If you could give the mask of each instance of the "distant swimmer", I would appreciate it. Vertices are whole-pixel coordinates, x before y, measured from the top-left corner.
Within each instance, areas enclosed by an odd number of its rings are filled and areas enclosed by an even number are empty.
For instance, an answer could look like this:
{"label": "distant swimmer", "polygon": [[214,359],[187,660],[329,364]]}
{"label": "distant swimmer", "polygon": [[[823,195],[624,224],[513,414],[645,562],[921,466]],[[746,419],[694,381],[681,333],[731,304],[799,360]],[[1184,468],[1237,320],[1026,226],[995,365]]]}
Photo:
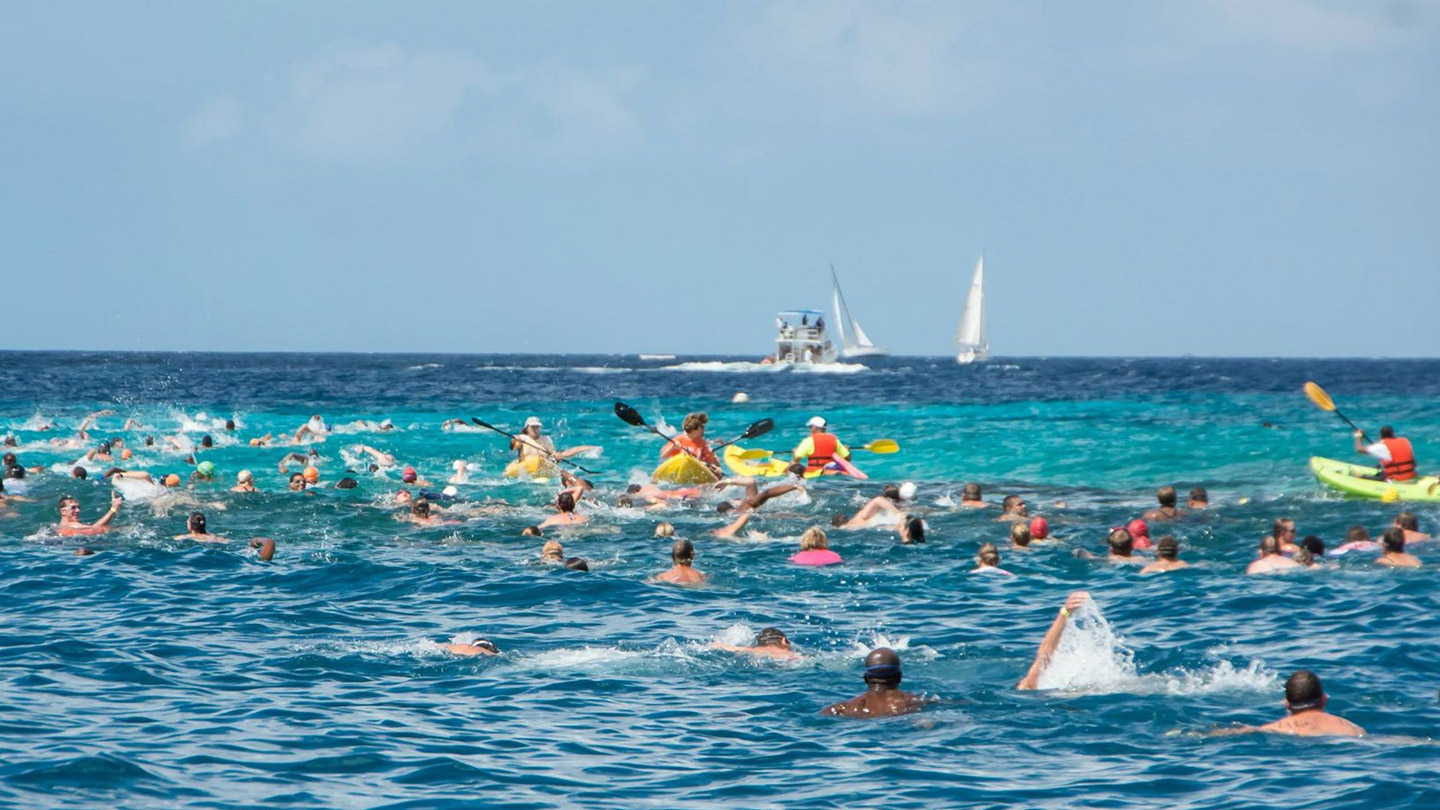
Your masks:
{"label": "distant swimmer", "polygon": [[216,469],[213,462],[206,460],[198,463],[196,469],[191,476],[191,481],[212,481],[215,475]]}
{"label": "distant swimmer", "polygon": [[1029,525],[1024,522],[1016,522],[1011,525],[1009,535],[1012,548],[1021,549],[1025,548],[1029,546],[1033,538]]}
{"label": "distant swimmer", "polygon": [[1038,684],[1041,677],[1049,666],[1058,647],[1065,628],[1073,613],[1090,600],[1089,592],[1077,591],[1069,595],[1044,636],[1029,670],[1016,685],[1016,690],[1034,690],[1039,688]]}
{"label": "distant swimmer", "polygon": [[1006,570],[999,567],[1001,563],[1001,557],[996,546],[990,542],[981,545],[975,559],[977,566],[969,573],[987,573],[1013,576],[1012,572]]}
{"label": "distant swimmer", "polygon": [[916,544],[925,544],[928,530],[924,520],[916,516],[906,514],[895,528],[899,536],[900,542],[907,545]]}
{"label": "distant swimmer", "polygon": [[1143,520],[1151,522],[1176,520],[1185,517],[1185,512],[1177,507],[1178,494],[1175,488],[1169,485],[1158,488],[1156,495],[1159,507],[1146,512],[1141,516]]}
{"label": "distant swimmer", "polygon": [[719,461],[705,437],[708,415],[704,412],[694,412],[686,415],[682,423],[682,433],[665,443],[661,449],[661,459],[668,459],[683,452],[699,460],[719,476],[721,472]]}
{"label": "distant swimmer", "polygon": [[713,641],[709,646],[714,649],[782,660],[798,660],[801,656],[795,652],[788,637],[779,628],[767,627],[758,632],[751,646],[733,645]]}
{"label": "distant swimmer", "polygon": [[1084,549],[1076,549],[1074,553],[1076,557],[1090,560],[1104,559],[1113,563],[1141,563],[1140,559],[1134,556],[1134,541],[1126,528],[1111,529],[1107,539],[1108,554],[1103,558]]}
{"label": "distant swimmer", "polygon": [[573,492],[567,490],[561,492],[556,499],[555,505],[558,510],[556,514],[547,518],[538,525],[542,529],[554,526],[579,525],[588,522],[588,517],[576,512],[576,501]]}
{"label": "distant swimmer", "polygon": [[1286,554],[1292,554],[1299,550],[1299,546],[1295,542],[1298,535],[1295,520],[1287,518],[1275,519],[1272,528],[1271,537],[1276,540],[1280,552]]}
{"label": "distant swimmer", "polygon": [[727,525],[710,533],[721,538],[734,538],[746,525],[756,510],[773,498],[795,491],[804,491],[803,485],[793,482],[773,485],[764,489],[759,489],[753,478],[742,478],[725,480],[716,485],[743,485],[746,490],[746,496],[738,501],[726,501],[717,505],[716,510],[721,516],[733,513],[737,516]]}
{"label": "distant swimmer", "polygon": [[278,471],[282,473],[288,473],[290,464],[295,463],[309,466],[313,466],[314,462],[319,459],[318,452],[312,447],[307,453],[291,452],[281,459],[277,467]]}
{"label": "distant swimmer", "polygon": [[1301,736],[1345,736],[1358,737],[1367,735],[1365,730],[1350,721],[1325,711],[1328,701],[1319,677],[1309,670],[1298,670],[1288,678],[1285,687],[1285,706],[1289,714],[1284,718],[1259,727],[1244,727],[1213,732],[1211,736],[1224,736],[1254,732],[1280,733]]}
{"label": "distant swimmer", "polygon": [[1363,526],[1353,525],[1347,531],[1345,542],[1331,552],[1335,557],[1354,551],[1366,551],[1378,549],[1380,545],[1371,539],[1367,529]]}
{"label": "distant swimmer", "polygon": [[1326,549],[1323,540],[1317,536],[1311,535],[1304,538],[1300,545],[1300,549],[1294,556],[1295,561],[1305,566],[1316,566],[1322,564]]}
{"label": "distant swimmer", "polygon": [[318,468],[312,465],[304,468],[301,474],[306,484],[307,488],[317,486],[319,482],[320,477]]}
{"label": "distant swimmer", "polygon": [[1130,535],[1132,539],[1134,548],[1138,550],[1147,550],[1152,548],[1154,544],[1148,533],[1148,525],[1143,519],[1135,519],[1126,524],[1126,530]]}
{"label": "distant swimmer", "polygon": [[672,566],[669,570],[655,575],[652,581],[683,585],[691,585],[700,584],[706,581],[706,575],[697,570],[693,566],[695,551],[691,541],[679,537],[673,543],[671,552]]}
{"label": "distant swimmer", "polygon": [[1250,575],[1274,573],[1303,567],[1301,564],[1281,554],[1279,542],[1274,536],[1267,536],[1261,540],[1259,548],[1260,557],[1247,566],[1246,573]]}
{"label": "distant swimmer", "polygon": [[803,533],[801,538],[800,551],[790,557],[791,562],[799,565],[814,566],[824,566],[838,564],[844,562],[839,554],[829,549],[827,536],[823,530],[813,525]]}
{"label": "distant swimmer", "polygon": [[1172,536],[1167,535],[1161,537],[1156,544],[1156,561],[1149,564],[1142,568],[1139,573],[1146,574],[1166,572],[1189,567],[1189,563],[1178,559],[1179,547],[1178,541]]}
{"label": "distant swimmer", "polygon": [[87,452],[85,459],[92,461],[113,461],[111,450],[113,449],[110,441],[101,441],[96,447]]}
{"label": "distant swimmer", "polygon": [[396,458],[391,454],[365,444],[357,444],[353,449],[358,452],[368,455],[373,461],[377,467],[386,468],[390,468],[396,465]]}
{"label": "distant swimmer", "polygon": [[254,481],[253,473],[249,470],[241,470],[237,475],[237,484],[231,488],[230,492],[257,492]]}
{"label": "distant swimmer", "polygon": [[304,424],[297,429],[291,442],[298,444],[308,439],[312,439],[316,441],[325,441],[331,431],[320,414],[315,414]]}
{"label": "distant swimmer", "polygon": [[409,512],[405,517],[409,522],[424,526],[451,524],[457,523],[457,521],[446,521],[438,513],[440,508],[435,506],[425,497],[413,499]]}
{"label": "distant swimmer", "polygon": [[866,692],[850,700],[830,705],[821,711],[821,715],[855,718],[872,718],[901,715],[921,710],[927,701],[919,695],[902,691],[899,687],[903,679],[900,657],[893,649],[883,647],[870,651],[865,660],[864,681],[868,687]]}
{"label": "distant swimmer", "polygon": [[290,475],[287,486],[290,491],[305,491],[307,487],[305,479],[302,473],[297,472]]}
{"label": "distant swimmer", "polygon": [[852,515],[842,512],[832,516],[831,523],[833,527],[840,529],[862,529],[878,527],[893,528],[904,520],[907,515],[889,498],[882,495],[873,498]]}
{"label": "distant swimmer", "polygon": [[492,656],[501,655],[498,647],[491,641],[484,639],[475,639],[474,641],[468,642],[450,643],[445,645],[446,649],[452,654],[460,656]]}
{"label": "distant swimmer", "polygon": [[101,534],[107,532],[118,513],[123,500],[121,494],[117,491],[112,493],[110,508],[101,518],[91,524],[86,524],[80,521],[80,505],[76,498],[69,495],[62,496],[59,501],[59,512],[60,518],[56,532],[61,536],[81,536]]}
{"label": "distant swimmer", "polygon": [[793,452],[793,458],[797,461],[804,459],[807,472],[840,472],[840,467],[835,463],[837,459],[850,459],[850,451],[834,434],[827,432],[828,424],[823,417],[813,416],[806,422],[811,435],[799,443]]}
{"label": "distant swimmer", "polygon": [[1191,510],[1200,510],[1207,509],[1209,505],[1208,490],[1202,486],[1196,486],[1191,490],[1187,504],[1187,508]]}
{"label": "distant swimmer", "polygon": [[564,547],[559,541],[553,540],[548,540],[543,544],[541,552],[541,559],[546,562],[563,563],[565,559]]}
{"label": "distant swimmer", "polygon": [[1039,542],[1052,541],[1057,539],[1051,534],[1048,522],[1044,517],[1037,516],[1032,519],[1029,524],[1029,528],[1032,542]]}
{"label": "distant swimmer", "polygon": [[1028,506],[1022,496],[1012,494],[1005,497],[1002,501],[1002,513],[995,520],[1000,521],[1024,521],[1028,523],[1031,517],[1028,511]]}
{"label": "distant swimmer", "polygon": [[1367,446],[1362,443],[1363,432],[1357,430],[1354,434],[1356,453],[1374,457],[1380,463],[1380,469],[1376,477],[1392,481],[1408,481],[1416,478],[1416,460],[1412,445],[1408,439],[1396,436],[1392,426],[1382,426],[1380,433],[1380,441]]}
{"label": "distant swimmer", "polygon": [[207,531],[207,520],[204,512],[196,511],[190,514],[187,523],[187,532],[174,536],[175,540],[191,540],[199,542],[228,542],[227,538],[212,534]]}
{"label": "distant swimmer", "polygon": [[961,499],[960,506],[963,508],[984,508],[991,505],[983,499],[981,484],[977,483],[971,482],[965,484],[961,492]]}
{"label": "distant swimmer", "polygon": [[572,570],[584,572],[588,572],[590,568],[588,563],[584,558],[578,557],[570,557],[564,560],[563,567],[568,570]]}
{"label": "distant swimmer", "polygon": [[1386,529],[1381,538],[1382,556],[1375,561],[1380,565],[1393,567],[1416,568],[1421,567],[1421,560],[1405,551],[1405,535],[1403,530],[1395,526]]}
{"label": "distant swimmer", "polygon": [[1406,545],[1431,540],[1431,536],[1419,530],[1419,519],[1415,512],[1405,511],[1398,514],[1394,521],[1394,525],[1402,529],[1405,537]]}

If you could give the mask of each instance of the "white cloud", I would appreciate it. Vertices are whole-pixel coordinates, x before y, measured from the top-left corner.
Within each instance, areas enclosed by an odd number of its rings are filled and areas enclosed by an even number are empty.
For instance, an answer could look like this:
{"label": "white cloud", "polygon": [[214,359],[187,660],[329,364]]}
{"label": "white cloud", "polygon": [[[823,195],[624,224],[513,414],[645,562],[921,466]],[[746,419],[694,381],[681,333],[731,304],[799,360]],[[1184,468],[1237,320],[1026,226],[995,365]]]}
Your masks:
{"label": "white cloud", "polygon": [[238,131],[242,121],[241,103],[233,97],[222,97],[210,101],[191,114],[183,123],[181,129],[181,142],[187,147],[193,149],[228,139]]}

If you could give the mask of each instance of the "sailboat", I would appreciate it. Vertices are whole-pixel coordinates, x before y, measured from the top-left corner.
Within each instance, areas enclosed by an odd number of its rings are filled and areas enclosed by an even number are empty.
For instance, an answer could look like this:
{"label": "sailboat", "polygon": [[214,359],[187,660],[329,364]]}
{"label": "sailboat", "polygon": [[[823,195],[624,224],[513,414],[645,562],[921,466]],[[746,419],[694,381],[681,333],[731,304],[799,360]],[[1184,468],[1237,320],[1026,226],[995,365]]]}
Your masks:
{"label": "sailboat", "polygon": [[836,328],[842,343],[841,358],[875,357],[888,356],[891,352],[886,348],[875,345],[850,313],[832,264],[831,268],[833,287],[832,298]]}
{"label": "sailboat", "polygon": [[987,359],[989,355],[985,302],[983,288],[983,254],[977,263],[971,285],[955,336],[955,342],[959,350],[956,359],[959,364],[966,364]]}

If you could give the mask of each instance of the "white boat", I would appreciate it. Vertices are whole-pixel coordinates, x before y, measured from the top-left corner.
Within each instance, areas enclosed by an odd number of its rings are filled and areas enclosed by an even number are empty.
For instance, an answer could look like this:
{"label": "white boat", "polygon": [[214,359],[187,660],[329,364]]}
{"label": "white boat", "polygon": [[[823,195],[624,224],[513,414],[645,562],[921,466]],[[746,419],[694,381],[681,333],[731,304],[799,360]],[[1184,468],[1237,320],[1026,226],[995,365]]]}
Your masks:
{"label": "white boat", "polygon": [[955,341],[958,351],[956,359],[959,364],[966,364],[987,359],[989,355],[985,302],[983,288],[983,254],[977,264],[963,311],[956,332]]}
{"label": "white boat", "polygon": [[839,355],[844,358],[877,357],[890,355],[888,348],[875,345],[850,313],[832,264],[831,268],[833,287],[832,299],[835,325],[842,347]]}
{"label": "white boat", "polygon": [[638,358],[643,361],[662,361],[675,360],[677,355],[671,354],[645,354],[643,353],[638,355]]}
{"label": "white boat", "polygon": [[837,358],[837,351],[828,334],[822,313],[818,310],[799,309],[782,311],[777,315],[776,324],[778,331],[775,355],[766,361],[778,363],[807,364],[834,363]]}

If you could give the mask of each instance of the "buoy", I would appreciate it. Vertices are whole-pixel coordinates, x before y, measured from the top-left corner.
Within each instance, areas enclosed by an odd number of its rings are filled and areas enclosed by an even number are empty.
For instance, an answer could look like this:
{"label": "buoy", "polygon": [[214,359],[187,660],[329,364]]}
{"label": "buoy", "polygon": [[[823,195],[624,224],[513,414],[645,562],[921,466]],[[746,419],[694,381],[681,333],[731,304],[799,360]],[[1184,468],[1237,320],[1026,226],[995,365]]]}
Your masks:
{"label": "buoy", "polygon": [[1382,492],[1380,500],[1384,503],[1394,503],[1400,500],[1398,491],[1394,487],[1390,487]]}
{"label": "buoy", "polygon": [[738,404],[748,403],[750,400],[749,396],[744,392],[738,392],[733,395],[731,402]]}

